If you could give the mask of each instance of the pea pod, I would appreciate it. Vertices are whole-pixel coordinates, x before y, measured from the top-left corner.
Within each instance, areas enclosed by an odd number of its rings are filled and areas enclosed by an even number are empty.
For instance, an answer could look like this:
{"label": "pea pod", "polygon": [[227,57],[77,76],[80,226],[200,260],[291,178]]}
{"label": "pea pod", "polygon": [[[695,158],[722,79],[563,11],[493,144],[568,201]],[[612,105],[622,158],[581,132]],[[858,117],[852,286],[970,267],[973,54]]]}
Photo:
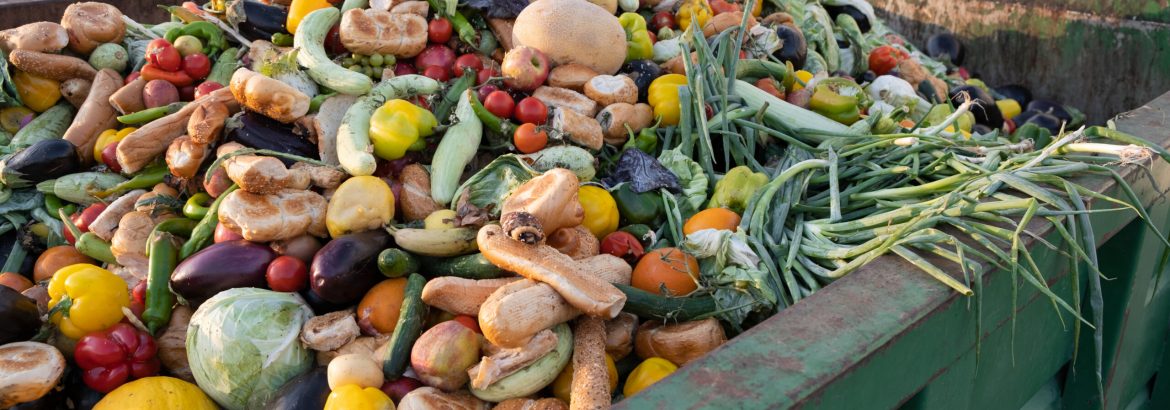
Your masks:
{"label": "pea pod", "polygon": [[94,195],[100,198],[108,196],[115,193],[136,189],[148,189],[164,181],[166,177],[171,174],[168,168],[165,164],[159,164],[147,168],[130,179],[113,186],[107,189],[96,192]]}

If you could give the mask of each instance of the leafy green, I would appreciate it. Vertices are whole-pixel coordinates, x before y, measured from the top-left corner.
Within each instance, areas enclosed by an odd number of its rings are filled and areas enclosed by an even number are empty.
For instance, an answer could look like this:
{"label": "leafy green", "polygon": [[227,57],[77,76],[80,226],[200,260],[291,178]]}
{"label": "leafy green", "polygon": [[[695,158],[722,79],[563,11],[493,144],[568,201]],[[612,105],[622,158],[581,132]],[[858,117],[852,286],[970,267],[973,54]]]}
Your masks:
{"label": "leafy green", "polygon": [[508,154],[498,157],[462,184],[455,192],[455,198],[461,198],[457,201],[453,201],[453,207],[462,202],[465,196],[467,202],[479,208],[487,210],[494,217],[499,215],[499,205],[510,195],[513,190],[525,182],[540,174],[525,163],[520,157],[514,154]]}
{"label": "leafy green", "polygon": [[203,303],[191,318],[185,343],[192,372],[199,387],[220,405],[230,410],[262,408],[283,384],[312,368],[315,364],[311,352],[303,347],[297,338],[303,325],[314,313],[298,295],[253,288],[237,288],[222,292]]}
{"label": "leafy green", "polygon": [[688,235],[682,246],[685,250],[700,259],[700,269],[704,283],[710,289],[718,307],[718,317],[738,330],[752,312],[773,313],[778,303],[779,290],[769,278],[768,270],[762,265],[759,257],[747,243],[746,236],[743,232],[734,233],[727,230],[706,229]]}
{"label": "leafy green", "polygon": [[10,78],[8,67],[8,53],[3,51],[0,61],[0,107],[9,106],[19,106],[23,105],[17,92],[14,81]]}
{"label": "leafy green", "polygon": [[708,178],[701,165],[676,149],[663,151],[657,160],[664,166],[678,177],[685,199],[683,203],[687,204],[691,210],[700,210],[707,198]]}

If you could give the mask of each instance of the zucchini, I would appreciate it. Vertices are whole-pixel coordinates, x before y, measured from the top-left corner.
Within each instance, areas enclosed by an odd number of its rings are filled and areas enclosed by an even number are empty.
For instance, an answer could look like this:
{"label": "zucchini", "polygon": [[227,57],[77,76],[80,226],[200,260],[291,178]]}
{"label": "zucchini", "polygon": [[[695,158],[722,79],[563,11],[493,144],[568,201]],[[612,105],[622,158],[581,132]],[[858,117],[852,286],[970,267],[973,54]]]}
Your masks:
{"label": "zucchini", "polygon": [[426,267],[427,277],[451,276],[475,280],[484,279],[491,279],[511,276],[511,274],[488,261],[480,252],[467,255],[445,258],[418,256],[419,261]]}
{"label": "zucchini", "polygon": [[718,310],[713,297],[709,295],[704,295],[681,297],[663,297],[631,286],[620,284],[613,284],[626,295],[627,299],[622,310],[636,315],[643,319],[671,320],[683,322],[709,317]]}
{"label": "zucchini", "polygon": [[468,163],[474,158],[481,141],[483,129],[482,123],[475,113],[471,102],[473,90],[467,90],[460,97],[455,113],[458,123],[449,128],[438,145],[433,156],[431,179],[431,197],[438,203],[445,206],[451,202],[455,192],[459,186],[459,179]]}
{"label": "zucchini", "polygon": [[72,105],[63,100],[37,116],[14,135],[9,145],[12,148],[28,147],[41,140],[60,139],[73,122],[75,111]]}
{"label": "zucchini", "polygon": [[737,62],[736,69],[736,79],[751,79],[753,80],[768,77],[770,77],[783,84],[788,72],[787,66],[769,61],[753,59],[742,59]]}
{"label": "zucchini", "polygon": [[[439,90],[439,82],[420,75],[402,75],[380,83],[371,89],[369,94],[360,98],[346,111],[337,135],[337,153],[340,164],[346,172],[353,176],[365,176],[372,175],[376,167],[368,132],[372,113],[387,100],[401,98],[414,94],[430,94]],[[477,147],[472,147],[473,154]]]}
{"label": "zucchini", "polygon": [[394,248],[389,248],[384,250],[378,255],[377,264],[379,271],[388,278],[394,278],[403,277],[413,273],[418,273],[419,269],[419,262],[410,254],[400,249]]}
{"label": "zucchini", "polygon": [[562,371],[569,363],[572,357],[573,345],[573,338],[572,333],[567,324],[562,323],[552,328],[557,336],[557,345],[553,350],[531,364],[501,379],[481,390],[470,386],[471,393],[482,400],[493,402],[500,402],[508,399],[526,396],[536,393],[553,382]]}
{"label": "zucchini", "polygon": [[230,83],[231,76],[241,66],[240,59],[236,56],[240,49],[232,47],[223,51],[217,59],[212,68],[206,80],[214,82],[226,86]]}
{"label": "zucchini", "polygon": [[421,299],[421,294],[426,282],[424,277],[416,273],[410,275],[404,291],[404,297],[399,317],[383,362],[383,371],[387,380],[394,380],[402,376],[409,361],[413,345],[421,333],[427,310],[427,306]]}
{"label": "zucchini", "polygon": [[297,28],[297,32],[294,38],[294,50],[298,63],[306,68],[308,74],[316,83],[340,93],[352,95],[363,95],[370,91],[373,85],[371,78],[363,74],[349,70],[333,62],[327,55],[324,49],[324,40],[331,27],[340,20],[341,11],[332,7],[326,7],[314,11],[305,16]]}

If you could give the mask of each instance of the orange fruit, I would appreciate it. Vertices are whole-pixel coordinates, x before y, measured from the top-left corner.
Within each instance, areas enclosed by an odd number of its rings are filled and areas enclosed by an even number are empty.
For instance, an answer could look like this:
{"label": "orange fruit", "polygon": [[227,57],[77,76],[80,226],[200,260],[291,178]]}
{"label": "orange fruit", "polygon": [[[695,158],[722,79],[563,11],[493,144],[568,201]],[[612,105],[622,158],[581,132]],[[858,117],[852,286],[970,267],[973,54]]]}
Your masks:
{"label": "orange fruit", "polygon": [[697,280],[699,273],[698,261],[695,257],[677,248],[670,247],[653,250],[645,254],[639,261],[632,274],[631,285],[637,288],[656,294],[661,294],[664,286],[670,296],[684,296],[697,289]]}
{"label": "orange fruit", "polygon": [[684,235],[688,235],[694,232],[706,229],[728,230],[735,231],[741,220],[740,216],[733,211],[725,208],[710,208],[699,212],[686,221],[683,228]]}
{"label": "orange fruit", "polygon": [[388,279],[378,283],[365,294],[359,304],[357,310],[358,323],[367,331],[371,328],[381,334],[390,335],[395,330],[400,313],[404,298],[404,293],[408,278],[396,278]]}
{"label": "orange fruit", "polygon": [[68,245],[62,245],[49,248],[38,257],[34,266],[34,281],[39,282],[45,280],[50,279],[57,270],[70,265],[83,263],[92,264],[97,264],[93,259],[79,252],[75,247]]}
{"label": "orange fruit", "polygon": [[0,273],[0,286],[6,286],[15,290],[18,292],[22,292],[35,285],[29,279],[19,273],[9,272]]}

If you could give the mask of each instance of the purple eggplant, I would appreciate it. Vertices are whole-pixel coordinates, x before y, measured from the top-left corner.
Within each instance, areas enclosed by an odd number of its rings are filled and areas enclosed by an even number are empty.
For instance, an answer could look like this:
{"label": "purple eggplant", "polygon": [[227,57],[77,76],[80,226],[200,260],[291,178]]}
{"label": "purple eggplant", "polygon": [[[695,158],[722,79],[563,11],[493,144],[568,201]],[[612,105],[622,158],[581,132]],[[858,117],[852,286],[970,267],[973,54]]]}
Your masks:
{"label": "purple eggplant", "polygon": [[343,236],[331,241],[321,248],[314,257],[310,269],[312,290],[325,301],[337,304],[350,304],[356,302],[373,286],[385,277],[378,270],[376,261],[379,253],[389,245],[390,236],[382,230],[374,230]]}
{"label": "purple eggplant", "polygon": [[269,247],[244,240],[237,240],[214,244],[183,260],[172,273],[170,284],[172,290],[195,306],[224,290],[245,287],[265,288],[267,284],[266,277],[267,265],[278,256]]}

